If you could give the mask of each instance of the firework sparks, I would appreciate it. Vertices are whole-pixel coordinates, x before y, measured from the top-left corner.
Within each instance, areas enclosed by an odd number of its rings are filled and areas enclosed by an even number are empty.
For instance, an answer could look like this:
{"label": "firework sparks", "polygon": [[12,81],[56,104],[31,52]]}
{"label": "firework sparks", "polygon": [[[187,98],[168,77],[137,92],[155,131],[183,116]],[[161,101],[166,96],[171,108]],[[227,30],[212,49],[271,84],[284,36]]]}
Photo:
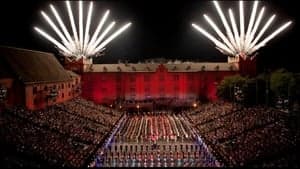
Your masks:
{"label": "firework sparks", "polygon": [[217,49],[223,53],[230,56],[235,56],[250,57],[258,50],[277,35],[291,25],[292,21],[288,21],[265,38],[259,42],[259,41],[269,27],[272,22],[275,18],[275,14],[271,16],[260,31],[257,31],[264,15],[265,7],[262,7],[259,11],[258,8],[259,1],[254,1],[247,29],[245,28],[244,7],[243,1],[239,2],[239,21],[240,31],[237,26],[233,11],[230,9],[228,10],[229,16],[229,21],[232,27],[230,27],[224,14],[218,2],[217,1],[213,1],[215,7],[220,17],[225,28],[227,37],[221,31],[218,27],[213,21],[210,17],[204,14],[204,18],[218,35],[222,41],[220,41],[212,35],[195,23],[191,23],[194,28],[205,36],[215,44]]}
{"label": "firework sparks", "polygon": [[58,36],[60,38],[61,42],[60,42],[38,27],[35,26],[34,28],[38,33],[58,47],[61,53],[66,56],[77,59],[84,58],[92,57],[96,56],[104,50],[106,45],[110,43],[114,39],[128,28],[131,24],[130,22],[126,24],[117,30],[112,34],[110,36],[106,37],[115,24],[115,21],[111,22],[102,32],[102,29],[109,15],[110,11],[108,9],[100,20],[94,33],[90,37],[90,27],[92,18],[93,10],[93,2],[90,2],[88,9],[85,27],[83,21],[83,6],[82,1],[78,1],[78,14],[79,28],[77,28],[74,17],[70,2],[66,0],[66,6],[70,22],[70,26],[72,30],[73,36],[71,34],[68,30],[66,25],[62,20],[59,14],[53,5],[50,4],[50,8],[55,18],[59,25],[59,29],[47,14],[43,10],[41,13],[43,17]]}

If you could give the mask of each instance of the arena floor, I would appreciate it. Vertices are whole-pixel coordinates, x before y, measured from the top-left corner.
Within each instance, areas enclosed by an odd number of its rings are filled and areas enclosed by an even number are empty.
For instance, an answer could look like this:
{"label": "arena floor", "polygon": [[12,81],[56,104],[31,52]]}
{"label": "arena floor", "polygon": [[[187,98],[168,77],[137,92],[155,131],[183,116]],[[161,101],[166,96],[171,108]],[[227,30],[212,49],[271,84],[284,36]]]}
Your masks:
{"label": "arena floor", "polygon": [[98,151],[98,155],[90,165],[92,167],[216,167],[220,165],[213,155],[202,141],[186,118],[181,115],[169,114],[145,114],[141,115],[124,115],[117,126],[114,130],[104,146]]}

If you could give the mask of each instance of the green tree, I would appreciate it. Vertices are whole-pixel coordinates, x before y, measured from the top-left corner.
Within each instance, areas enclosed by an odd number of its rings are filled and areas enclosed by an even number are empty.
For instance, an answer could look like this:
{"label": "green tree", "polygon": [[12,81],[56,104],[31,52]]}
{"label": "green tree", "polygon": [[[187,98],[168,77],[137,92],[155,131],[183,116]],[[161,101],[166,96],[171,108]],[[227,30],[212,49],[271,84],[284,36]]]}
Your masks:
{"label": "green tree", "polygon": [[232,76],[228,76],[224,78],[218,86],[217,89],[217,94],[219,97],[229,101],[234,101],[234,93],[237,88],[242,90],[243,93],[245,90],[246,85],[247,87],[246,80],[247,82],[247,77],[243,77],[239,75],[234,75]]}
{"label": "green tree", "polygon": [[284,69],[280,69],[275,71],[271,74],[270,81],[270,88],[273,93],[275,98],[273,98],[275,102],[281,101],[280,102],[284,103],[284,100],[288,100],[289,101],[288,103],[290,104],[291,99],[295,93],[296,87],[296,80],[293,74]]}

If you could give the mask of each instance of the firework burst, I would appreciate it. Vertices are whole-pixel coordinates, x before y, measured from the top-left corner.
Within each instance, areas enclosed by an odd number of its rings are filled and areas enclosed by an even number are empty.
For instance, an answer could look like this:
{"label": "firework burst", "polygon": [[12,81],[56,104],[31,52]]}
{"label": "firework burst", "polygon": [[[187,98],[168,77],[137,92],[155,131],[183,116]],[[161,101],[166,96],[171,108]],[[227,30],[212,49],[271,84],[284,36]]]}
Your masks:
{"label": "firework burst", "polygon": [[65,24],[62,20],[59,14],[53,5],[50,4],[50,8],[55,18],[59,25],[59,29],[55,24],[49,16],[43,11],[40,12],[43,17],[58,36],[61,42],[55,39],[44,31],[38,27],[33,27],[38,33],[58,47],[60,52],[65,56],[72,58],[78,59],[83,58],[88,58],[92,57],[97,56],[103,52],[106,45],[128,28],[131,24],[130,22],[126,24],[109,36],[107,37],[108,33],[111,31],[115,24],[115,21],[111,22],[103,31],[103,26],[109,15],[110,11],[108,9],[100,19],[96,29],[90,37],[90,26],[92,17],[93,9],[93,2],[90,2],[87,15],[86,22],[84,28],[83,17],[83,6],[82,1],[78,1],[78,24],[76,24],[70,2],[66,0],[66,9],[67,9],[70,22],[68,23],[72,29],[72,35],[68,30]]}
{"label": "firework burst", "polygon": [[232,10],[228,8],[228,13],[230,20],[230,26],[218,2],[217,1],[213,1],[215,7],[221,19],[226,31],[226,35],[222,32],[209,16],[205,14],[203,15],[205,19],[217,34],[221,40],[219,40],[215,37],[202,28],[196,24],[192,22],[192,26],[215,44],[217,49],[224,54],[231,56],[240,56],[244,58],[244,59],[253,56],[255,52],[265,45],[268,42],[285,29],[290,25],[291,25],[292,21],[288,21],[262,40],[261,39],[265,32],[269,27],[275,18],[275,14],[270,17],[259,31],[258,28],[264,15],[265,7],[262,7],[257,14],[258,6],[258,1],[254,2],[248,25],[247,30],[245,29],[244,8],[243,1],[239,1],[239,30]]}

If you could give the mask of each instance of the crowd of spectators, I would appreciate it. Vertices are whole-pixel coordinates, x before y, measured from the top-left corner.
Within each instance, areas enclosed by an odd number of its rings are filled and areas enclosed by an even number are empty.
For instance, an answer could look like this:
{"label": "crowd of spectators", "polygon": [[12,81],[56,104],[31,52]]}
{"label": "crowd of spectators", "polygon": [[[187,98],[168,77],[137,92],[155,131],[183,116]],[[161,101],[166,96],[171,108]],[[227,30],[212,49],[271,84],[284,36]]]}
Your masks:
{"label": "crowd of spectators", "polygon": [[[299,142],[299,131],[295,133],[288,124],[289,115],[274,108],[257,106],[253,107],[246,107],[238,106],[225,102],[216,102],[212,103],[201,104],[189,110],[183,110],[175,115],[171,112],[143,113],[143,115],[132,115],[131,120],[125,121],[124,127],[116,137],[124,137],[128,140],[134,141],[143,138],[156,140],[175,137],[192,137],[191,130],[195,130],[202,138],[212,153],[216,156],[218,160],[226,166],[252,166],[259,167],[286,166],[299,167],[297,159],[297,145]],[[72,100],[52,106],[47,107],[46,109],[33,111],[27,110],[23,107],[16,107],[4,110],[0,112],[0,146],[1,150],[0,155],[1,158],[0,163],[5,166],[21,167],[28,166],[51,166],[82,167],[87,165],[104,143],[113,130],[124,113],[117,110],[99,105],[81,98],[77,98]],[[187,124],[186,119],[193,125]]]}
{"label": "crowd of spectators", "polygon": [[[0,114],[0,137],[1,147],[6,147],[3,145],[8,145],[7,148],[2,150],[1,156],[7,156],[4,154],[13,154],[10,159],[7,159],[5,163],[9,166],[10,164],[9,160],[17,167],[20,166],[30,166],[30,164],[24,164],[20,154],[24,157],[29,156],[35,159],[38,159],[49,166],[81,167],[86,165],[88,160],[103,143],[105,138],[109,135],[112,129],[123,113],[98,105],[80,98],[79,98],[60,104],[48,107],[47,109],[31,111],[21,107],[16,107],[2,111]],[[14,157],[18,157],[20,162],[21,163],[16,163]]]}
{"label": "crowd of spectators", "polygon": [[[293,134],[287,124],[288,115],[285,113],[273,108],[257,106],[248,108],[240,106],[241,107],[236,107],[230,103],[216,102],[203,105],[195,111],[191,111],[186,113],[187,116],[193,124],[199,134],[204,138],[204,142],[210,147],[215,155],[224,163],[228,166],[273,166],[279,163],[277,161],[288,161],[285,157],[287,153],[293,155],[296,145],[299,141],[294,133]],[[294,165],[293,163],[283,162],[287,166]]]}
{"label": "crowd of spectators", "polygon": [[[223,102],[219,101],[220,102],[215,102],[207,104],[201,104],[191,111],[184,111],[183,113],[187,114],[189,116],[187,116],[190,121],[191,122],[195,124],[201,124],[206,123],[213,120],[225,115],[228,113],[229,113],[235,108],[232,104],[227,102]],[[201,114],[201,116],[198,115]]]}

